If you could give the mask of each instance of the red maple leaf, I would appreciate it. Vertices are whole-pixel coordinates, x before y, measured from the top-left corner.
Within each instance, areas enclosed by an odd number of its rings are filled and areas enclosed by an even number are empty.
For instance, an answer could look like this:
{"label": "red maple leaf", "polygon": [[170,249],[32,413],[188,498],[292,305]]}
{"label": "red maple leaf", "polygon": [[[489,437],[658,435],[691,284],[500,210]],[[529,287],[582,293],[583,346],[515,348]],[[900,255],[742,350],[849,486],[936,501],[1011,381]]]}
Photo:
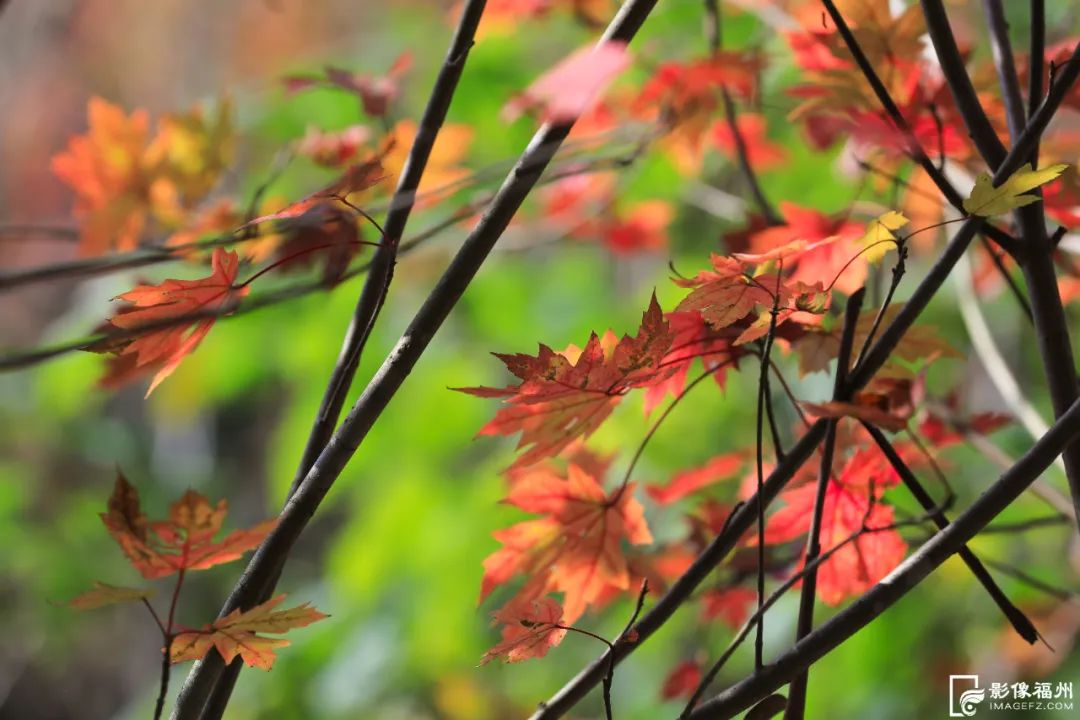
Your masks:
{"label": "red maple leaf", "polygon": [[288,92],[295,92],[321,86],[339,89],[356,95],[360,100],[365,113],[373,117],[383,117],[386,113],[389,105],[399,94],[398,86],[400,79],[412,66],[412,55],[407,50],[395,60],[386,74],[379,76],[356,74],[351,71],[331,66],[325,66],[323,75],[297,75],[284,77],[282,81]]}
{"label": "red maple leaf", "polygon": [[[216,316],[184,320],[187,316],[200,313],[224,311],[230,304],[248,293],[248,287],[235,284],[239,263],[237,254],[219,247],[213,251],[211,276],[195,280],[168,279],[157,285],[141,285],[115,298],[127,301],[133,305],[118,311],[108,322],[108,326],[134,332],[146,326],[156,326],[134,337],[100,343],[91,350],[112,353],[115,357],[101,385],[114,387],[153,371],[155,375],[146,394],[150,394],[202,341],[215,323]],[[178,321],[174,324],[166,324],[173,319]]]}
{"label": "red maple leaf", "polygon": [[588,606],[604,599],[611,588],[624,591],[631,587],[631,577],[622,547],[622,540],[635,544],[648,544],[653,541],[640,504],[633,496],[635,485],[629,484],[606,494],[597,479],[572,463],[564,478],[554,473],[535,473],[521,478],[514,485],[505,501],[525,511],[542,515],[539,519],[527,520],[493,534],[504,546],[484,560],[481,601],[497,586],[520,574],[528,578],[511,603],[537,599],[549,592],[563,592],[567,623],[575,621]]}
{"label": "red maple leaf", "polygon": [[806,322],[806,314],[819,315],[827,309],[830,295],[820,282],[812,286],[768,272],[754,272],[754,265],[765,269],[782,268],[823,243],[833,242],[829,239],[812,244],[799,240],[761,254],[736,254],[730,257],[712,254],[713,271],[703,271],[691,279],[675,278],[675,284],[693,289],[676,307],[676,311],[697,311],[713,328],[718,329],[739,325],[741,332],[734,340],[734,345],[740,345],[767,335],[774,307],[777,312],[776,326],[794,318]]}
{"label": "red maple leaf", "polygon": [[605,41],[595,45],[591,45],[580,48],[554,66],[535,81],[522,93],[507,104],[503,112],[508,119],[513,120],[526,110],[537,108],[543,121],[557,123],[572,121],[589,109],[610,82],[631,63],[625,42],[615,41]]}
{"label": "red maple leaf", "polygon": [[227,513],[227,501],[221,500],[213,507],[203,495],[190,490],[172,505],[167,520],[151,521],[142,513],[137,490],[118,472],[113,492],[109,500],[107,513],[101,514],[102,520],[133,566],[147,579],[157,579],[180,571],[200,570],[237,559],[260,544],[278,522],[276,518],[265,521],[245,530],[234,530],[219,541],[214,541]]}
{"label": "red maple leaf", "polygon": [[502,640],[483,655],[481,665],[499,657],[511,663],[545,656],[550,649],[560,644],[567,632],[563,624],[563,610],[557,601],[549,597],[508,604],[493,614],[493,621],[504,625],[502,632]]}
{"label": "red maple leaf", "polygon": [[610,331],[602,338],[594,333],[583,350],[569,348],[561,354],[542,344],[536,356],[495,354],[522,383],[504,389],[481,387],[457,389],[481,397],[504,398],[505,405],[478,435],[522,435],[517,447],[526,449],[511,467],[518,468],[560,453],[576,439],[588,437],[608,417],[623,395],[633,388],[646,386],[664,379],[675,370],[661,366],[661,362],[671,345],[673,336],[654,295],[636,336],[618,339]]}
{"label": "red maple leaf", "polygon": [[741,453],[729,453],[716,456],[700,467],[677,473],[666,486],[651,485],[646,487],[646,491],[655,502],[661,505],[671,504],[717,482],[734,477],[747,461]]}
{"label": "red maple leaf", "polygon": [[718,331],[711,328],[697,311],[669,313],[665,316],[674,335],[670,348],[661,361],[660,366],[673,370],[667,378],[653,382],[645,388],[645,412],[647,416],[669,394],[676,397],[683,393],[691,364],[699,358],[707,370],[711,372],[716,383],[723,389],[726,379],[726,370],[734,366],[746,351],[733,343],[739,332]]}
{"label": "red maple leaf", "polygon": [[634,204],[626,211],[613,218],[610,222],[601,227],[601,235],[606,246],[615,253],[623,253],[653,251],[665,248],[668,243],[667,229],[673,219],[674,211],[670,203],[662,200],[651,200]]}
{"label": "red maple leaf", "polygon": [[708,590],[702,597],[702,617],[706,620],[720,619],[730,628],[737,629],[746,621],[757,598],[756,590],[737,586],[732,588]]}
{"label": "red maple leaf", "polygon": [[[883,491],[897,483],[898,478],[877,450],[858,450],[849,460],[838,477],[830,478],[827,486],[821,527],[820,544],[823,553],[846,541],[865,527],[874,531],[861,534],[856,540],[849,542],[817,568],[817,593],[824,603],[835,605],[870,588],[896,567],[905,557],[906,544],[898,532],[890,527],[894,521],[893,508],[880,502]],[[809,482],[780,494],[785,505],[769,517],[765,530],[765,541],[769,544],[785,543],[802,538],[809,531],[817,489],[815,482]]]}
{"label": "red maple leaf", "polygon": [[690,660],[680,662],[670,671],[661,688],[661,697],[666,700],[673,700],[679,698],[690,698],[696,690],[702,679],[702,674],[700,666],[697,662]]}

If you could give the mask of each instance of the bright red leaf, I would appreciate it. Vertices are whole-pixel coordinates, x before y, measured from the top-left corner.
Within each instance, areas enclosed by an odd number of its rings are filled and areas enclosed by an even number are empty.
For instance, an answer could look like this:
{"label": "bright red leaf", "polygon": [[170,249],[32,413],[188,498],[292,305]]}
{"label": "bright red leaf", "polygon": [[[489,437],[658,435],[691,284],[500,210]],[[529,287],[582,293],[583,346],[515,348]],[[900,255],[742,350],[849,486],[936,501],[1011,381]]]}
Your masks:
{"label": "bright red leaf", "polygon": [[646,491],[655,502],[661,505],[671,504],[717,482],[734,477],[744,465],[747,459],[740,453],[730,453],[716,456],[702,466],[676,474],[666,486],[651,485],[646,487]]}
{"label": "bright red leaf", "polygon": [[[817,593],[824,603],[834,605],[869,589],[897,566],[905,556],[906,544],[898,532],[890,527],[894,521],[893,509],[881,502],[882,491],[896,484],[898,478],[875,449],[856,452],[836,478],[830,479],[826,491],[820,538],[823,553],[848,540],[865,527],[873,530],[848,543],[817,568]],[[816,483],[809,482],[780,494],[784,505],[767,519],[765,540],[769,545],[802,539],[809,529],[817,490]]]}
{"label": "bright red leaf", "polygon": [[116,313],[107,323],[114,328],[130,331],[137,331],[148,326],[155,326],[133,337],[103,342],[91,349],[116,355],[101,385],[114,387],[152,372],[154,376],[147,392],[147,397],[201,342],[216,322],[217,316],[184,319],[191,315],[201,313],[222,313],[234,302],[248,294],[248,287],[235,284],[239,263],[237,253],[215,247],[212,259],[212,273],[207,277],[195,280],[166,280],[158,285],[141,285],[116,297],[132,304]]}

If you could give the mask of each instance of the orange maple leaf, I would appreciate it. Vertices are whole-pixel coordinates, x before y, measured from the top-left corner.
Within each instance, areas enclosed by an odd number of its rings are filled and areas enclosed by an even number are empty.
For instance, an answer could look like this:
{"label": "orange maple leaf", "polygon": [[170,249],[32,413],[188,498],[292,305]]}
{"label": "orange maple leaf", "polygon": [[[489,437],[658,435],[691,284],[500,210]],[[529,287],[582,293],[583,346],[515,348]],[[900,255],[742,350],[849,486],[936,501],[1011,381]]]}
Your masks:
{"label": "orange maple leaf", "polygon": [[290,609],[274,610],[284,599],[286,595],[280,595],[247,611],[237,609],[197,631],[182,632],[174,638],[170,647],[170,656],[173,663],[204,658],[211,648],[216,648],[226,663],[230,663],[238,654],[248,666],[270,671],[276,659],[275,649],[291,644],[287,639],[266,637],[258,633],[281,634],[291,629],[303,627],[328,617],[306,603]]}
{"label": "orange maple leaf", "polygon": [[511,603],[492,614],[494,624],[504,624],[501,641],[486,652],[481,660],[481,665],[501,657],[508,662],[516,662],[545,656],[550,649],[560,644],[568,631],[563,625],[563,610],[557,601],[548,597],[523,602]]}
{"label": "orange maple leaf", "polygon": [[149,116],[145,110],[137,110],[127,117],[122,109],[94,96],[88,103],[88,131],[86,135],[71,137],[67,150],[54,156],[51,162],[53,173],[76,192],[75,214],[82,220],[80,246],[80,253],[86,255],[100,254],[113,247],[123,250],[134,249],[146,224],[150,177],[145,156],[149,135]]}
{"label": "orange maple leaf", "polygon": [[522,522],[493,534],[504,545],[484,561],[485,570],[480,597],[481,601],[497,586],[520,574],[529,578],[511,603],[536,599],[551,591],[563,593],[567,623],[577,620],[589,605],[597,603],[611,588],[624,592],[631,587],[631,577],[621,543],[624,539],[633,544],[649,544],[653,539],[644,517],[644,509],[633,496],[635,485],[629,484],[606,494],[597,479],[576,465],[570,464],[565,478],[554,472],[529,474],[516,481],[505,501],[525,511],[540,514],[541,518]]}
{"label": "orange maple leaf", "polygon": [[[430,204],[453,190],[452,186],[467,178],[469,171],[460,164],[466,156],[475,131],[472,126],[461,123],[447,123],[442,126],[436,138],[420,181],[416,203],[418,207]],[[384,185],[392,190],[396,187],[405,166],[417,132],[417,124],[412,120],[405,119],[397,122],[384,139],[381,158],[386,174]]]}
{"label": "orange maple leaf", "polygon": [[207,121],[198,107],[189,113],[161,118],[155,136],[150,137],[148,113],[138,109],[128,116],[118,107],[94,96],[88,103],[88,131],[86,135],[71,137],[67,150],[53,156],[51,164],[54,174],[73,189],[76,195],[75,213],[81,220],[79,252],[84,255],[97,255],[114,248],[123,251],[135,249],[148,223],[153,220],[172,230],[182,224],[187,214],[212,188],[232,158],[233,136],[228,103],[222,103],[213,122]]}
{"label": "orange maple leaf", "polygon": [[137,491],[118,470],[114,489],[108,504],[108,512],[100,515],[110,534],[119,545],[133,566],[147,579],[161,578],[183,570],[200,570],[237,559],[260,544],[277,523],[277,519],[269,519],[248,529],[233,531],[216,543],[213,539],[219,532],[227,512],[227,503],[222,499],[213,507],[203,495],[190,490],[172,505],[168,520],[150,522],[142,512]]}
{"label": "orange maple leaf", "polygon": [[512,464],[515,469],[561,452],[576,439],[588,437],[608,417],[623,395],[633,388],[646,386],[664,379],[675,370],[661,366],[661,361],[670,347],[673,336],[654,295],[636,336],[619,339],[610,331],[602,338],[594,333],[582,351],[572,347],[559,354],[543,344],[536,356],[495,354],[522,383],[504,389],[481,387],[457,389],[481,397],[502,397],[507,406],[499,410],[494,419],[479,431],[478,435],[521,435],[518,447],[528,449]]}
{"label": "orange maple leaf", "polygon": [[104,387],[115,387],[155,370],[155,374],[147,392],[147,396],[197,347],[215,323],[216,316],[196,318],[185,321],[186,316],[204,312],[224,312],[230,304],[248,293],[248,287],[235,284],[239,261],[236,253],[216,247],[212,257],[212,272],[210,276],[195,280],[168,279],[157,285],[141,285],[114,298],[131,302],[132,306],[121,309],[107,322],[107,326],[133,332],[148,326],[154,328],[130,338],[101,342],[90,350],[115,354],[108,372],[101,382]]}

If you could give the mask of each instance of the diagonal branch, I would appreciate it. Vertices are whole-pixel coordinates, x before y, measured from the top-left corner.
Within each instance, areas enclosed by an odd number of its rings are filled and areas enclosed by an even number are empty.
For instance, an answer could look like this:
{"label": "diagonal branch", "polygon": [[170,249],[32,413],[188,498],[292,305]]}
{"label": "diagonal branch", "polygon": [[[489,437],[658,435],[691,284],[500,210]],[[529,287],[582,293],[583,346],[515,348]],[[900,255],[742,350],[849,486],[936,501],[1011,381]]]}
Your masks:
{"label": "diagonal branch", "polygon": [[[418,188],[439,132],[445,120],[486,5],[486,0],[469,0],[464,7],[445,59],[436,80],[390,204],[382,234],[383,240],[373,258],[338,358],[329,381],[287,497],[291,498],[328,442],[337,424],[365,346],[387,296],[404,230],[414,204]],[[216,662],[208,659],[188,678],[192,687],[204,664],[208,669],[201,674],[213,678],[204,710],[199,713],[200,720],[215,720],[222,716],[244,663],[238,657],[215,678],[213,669],[222,665],[218,657]],[[244,609],[266,601],[271,595],[280,575],[280,565],[259,595],[238,606]],[[197,696],[192,693],[191,707],[198,704]]]}
{"label": "diagonal branch", "polygon": [[689,716],[691,720],[727,720],[773,692],[874,620],[927,577],[934,570],[959,551],[992,520],[1018,498],[1080,432],[1080,401],[1072,406],[1038,442],[945,529],[939,532],[895,570],[847,608],[836,615],[757,674],[742,681],[701,705]]}
{"label": "diagonal branch", "polygon": [[[942,510],[936,506],[933,499],[882,432],[877,427],[863,421],[862,424],[886,457],[904,485],[941,531],[949,526],[949,521]],[[1020,636],[1030,644],[1034,644],[1039,636],[1035,627],[1023,612],[1013,604],[995,582],[981,562],[966,545],[959,550],[958,554],[1006,617]]]}
{"label": "diagonal branch", "polygon": [[[463,242],[461,248],[382,365],[320,454],[281,512],[278,524],[253,556],[221,612],[251,605],[270,587],[299,536],[379,416],[396,393],[496,243],[570,131],[573,121],[559,124],[543,124],[508,175],[484,215]],[[192,720],[200,715],[208,689],[223,666],[219,655],[211,653],[190,675],[173,714],[174,720]],[[600,42],[631,40],[656,4],[656,0],[630,0],[623,5]]]}

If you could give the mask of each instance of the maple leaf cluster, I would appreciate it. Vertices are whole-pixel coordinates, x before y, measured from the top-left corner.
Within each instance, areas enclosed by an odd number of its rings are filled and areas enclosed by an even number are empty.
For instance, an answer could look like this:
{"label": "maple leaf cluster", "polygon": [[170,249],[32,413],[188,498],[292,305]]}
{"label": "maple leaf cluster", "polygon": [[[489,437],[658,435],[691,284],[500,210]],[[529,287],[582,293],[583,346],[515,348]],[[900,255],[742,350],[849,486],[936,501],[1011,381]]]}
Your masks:
{"label": "maple leaf cluster", "polygon": [[277,610],[285,596],[281,595],[247,610],[237,609],[198,629],[176,628],[172,623],[185,573],[206,569],[236,560],[260,545],[277,524],[277,518],[268,520],[246,529],[233,531],[218,540],[227,512],[227,503],[222,499],[214,506],[200,493],[189,490],[171,505],[167,519],[152,521],[142,511],[138,492],[118,470],[113,491],[102,519],[109,533],[120,547],[130,564],[148,581],[178,575],[166,625],[153,610],[148,600],[155,595],[152,588],[130,588],[95,582],[92,589],[70,600],[68,605],[82,611],[119,603],[143,602],[153,615],[162,633],[166,652],[173,663],[201,659],[215,647],[227,664],[239,655],[247,665],[269,671],[276,658],[275,650],[290,643],[286,640],[265,635],[279,635],[291,629],[303,627],[326,617],[306,603],[290,609]]}

